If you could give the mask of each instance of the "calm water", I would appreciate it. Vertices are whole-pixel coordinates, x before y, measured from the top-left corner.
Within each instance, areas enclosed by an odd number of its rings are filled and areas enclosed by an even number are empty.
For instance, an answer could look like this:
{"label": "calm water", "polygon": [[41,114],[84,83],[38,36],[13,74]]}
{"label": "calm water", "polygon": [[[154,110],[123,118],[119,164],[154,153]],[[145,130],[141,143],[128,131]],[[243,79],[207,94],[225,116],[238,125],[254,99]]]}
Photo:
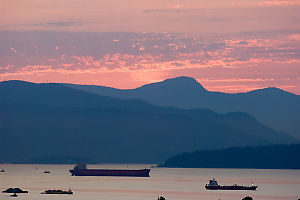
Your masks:
{"label": "calm water", "polygon": [[[240,200],[247,195],[254,197],[254,200],[297,200],[300,196],[300,170],[266,170],[232,169],[178,169],[156,168],[151,168],[150,178],[120,177],[79,177],[71,176],[68,170],[72,168],[72,165],[0,165],[0,168],[6,169],[6,173],[0,173],[0,187],[1,191],[11,187],[19,187],[26,190],[29,190],[29,194],[20,194],[17,198],[9,197],[9,194],[3,193],[0,194],[0,200],[10,200],[14,199],[23,200],[121,200],[156,200],[158,196],[162,195],[168,200],[216,200],[220,199],[225,200]],[[216,177],[220,184],[240,184],[247,185],[253,182],[259,186],[257,191],[209,191],[205,190],[204,186],[211,177]],[[90,165],[89,168],[129,168],[136,169],[148,167],[150,165]],[[46,195],[40,193],[48,189],[69,189],[73,189],[74,195]],[[44,170],[50,170],[51,174],[43,174]]]}

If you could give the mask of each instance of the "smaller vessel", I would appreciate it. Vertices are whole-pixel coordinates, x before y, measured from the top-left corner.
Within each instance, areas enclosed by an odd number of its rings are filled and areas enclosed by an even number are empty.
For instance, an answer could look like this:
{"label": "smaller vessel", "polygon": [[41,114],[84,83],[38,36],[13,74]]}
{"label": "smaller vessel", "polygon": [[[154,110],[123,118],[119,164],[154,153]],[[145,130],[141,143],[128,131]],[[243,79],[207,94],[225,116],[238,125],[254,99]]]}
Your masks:
{"label": "smaller vessel", "polygon": [[165,197],[161,196],[160,197],[159,196],[157,200],[166,200]]}
{"label": "smaller vessel", "polygon": [[3,193],[28,193],[28,191],[23,191],[22,189],[18,188],[10,188],[4,191],[1,192]]}
{"label": "smaller vessel", "polygon": [[43,194],[73,194],[73,191],[69,189],[68,191],[58,190],[45,190],[47,191],[40,193]]}
{"label": "smaller vessel", "polygon": [[9,196],[13,197],[15,197],[19,196],[15,193]]}
{"label": "smaller vessel", "polygon": [[42,173],[50,173],[50,171],[47,171],[47,170]]}
{"label": "smaller vessel", "polygon": [[209,180],[209,183],[205,185],[205,188],[209,190],[256,190],[258,186],[256,185],[244,186],[235,184],[233,185],[226,185],[228,186],[224,185],[224,186],[219,185],[217,181],[213,178],[214,179]]}
{"label": "smaller vessel", "polygon": [[3,169],[1,169],[0,172],[2,172],[2,173],[6,171]]}

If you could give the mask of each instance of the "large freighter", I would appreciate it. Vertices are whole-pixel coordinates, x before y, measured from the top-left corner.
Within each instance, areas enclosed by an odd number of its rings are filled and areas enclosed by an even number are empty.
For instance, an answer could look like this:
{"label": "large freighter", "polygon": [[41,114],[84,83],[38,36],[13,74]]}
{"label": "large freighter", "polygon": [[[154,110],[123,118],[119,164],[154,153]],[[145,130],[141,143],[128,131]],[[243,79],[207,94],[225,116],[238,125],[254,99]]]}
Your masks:
{"label": "large freighter", "polygon": [[74,176],[118,176],[137,177],[149,177],[149,175],[150,169],[131,170],[129,169],[87,169],[86,165],[84,164],[79,164],[78,162],[72,170],[69,170],[73,177]]}

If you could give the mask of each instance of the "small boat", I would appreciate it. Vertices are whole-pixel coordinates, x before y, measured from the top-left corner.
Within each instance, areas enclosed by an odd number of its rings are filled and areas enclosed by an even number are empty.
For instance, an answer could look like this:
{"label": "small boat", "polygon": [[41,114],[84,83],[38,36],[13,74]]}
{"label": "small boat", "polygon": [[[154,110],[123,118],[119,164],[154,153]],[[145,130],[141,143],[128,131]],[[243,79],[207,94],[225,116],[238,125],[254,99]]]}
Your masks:
{"label": "small boat", "polygon": [[10,188],[4,191],[1,192],[3,193],[28,193],[28,191],[23,191],[22,189],[18,188]]}
{"label": "small boat", "polygon": [[50,173],[50,171],[47,171],[47,170],[42,173]]}
{"label": "small boat", "polygon": [[15,197],[19,196],[15,193],[9,196],[13,197]]}
{"label": "small boat", "polygon": [[165,197],[161,196],[160,197],[159,196],[157,200],[166,200]]}
{"label": "small boat", "polygon": [[43,194],[73,194],[72,190],[69,189],[68,191],[58,190],[45,190],[47,191],[40,193]]}
{"label": "small boat", "polygon": [[219,185],[217,181],[213,178],[214,179],[209,180],[209,183],[205,185],[205,188],[209,190],[256,190],[258,186],[256,185],[244,186],[235,184],[233,185],[226,185],[228,186],[224,185],[224,186]]}
{"label": "small boat", "polygon": [[3,169],[1,169],[0,172],[2,172],[2,173],[6,171]]}

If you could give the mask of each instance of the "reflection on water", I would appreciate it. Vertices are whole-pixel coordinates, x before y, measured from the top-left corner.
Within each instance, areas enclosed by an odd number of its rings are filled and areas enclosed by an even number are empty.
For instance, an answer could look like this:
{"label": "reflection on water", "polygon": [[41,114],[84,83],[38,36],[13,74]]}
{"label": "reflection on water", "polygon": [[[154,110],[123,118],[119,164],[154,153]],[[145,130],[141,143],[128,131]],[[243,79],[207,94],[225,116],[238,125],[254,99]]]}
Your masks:
{"label": "reflection on water", "polygon": [[[11,187],[19,187],[25,190],[29,190],[29,194],[21,194],[15,199],[24,200],[109,200],[156,200],[158,196],[164,196],[168,200],[187,200],[191,199],[206,200],[239,200],[248,195],[254,197],[254,200],[297,200],[300,196],[300,170],[264,170],[242,169],[181,169],[151,168],[150,178],[140,177],[81,177],[71,176],[68,170],[72,168],[72,165],[0,165],[0,169],[5,169],[6,173],[0,173],[0,187],[1,191]],[[236,184],[247,185],[253,183],[259,185],[258,191],[210,191],[203,188],[209,179],[216,177],[220,184]],[[143,169],[151,165],[90,165],[89,168],[114,168]],[[39,193],[49,189],[61,189],[66,190],[70,188],[74,191],[74,195],[44,195]],[[3,200],[13,199],[7,194],[1,192],[0,199]],[[47,170],[51,170],[51,174],[43,174]]]}

